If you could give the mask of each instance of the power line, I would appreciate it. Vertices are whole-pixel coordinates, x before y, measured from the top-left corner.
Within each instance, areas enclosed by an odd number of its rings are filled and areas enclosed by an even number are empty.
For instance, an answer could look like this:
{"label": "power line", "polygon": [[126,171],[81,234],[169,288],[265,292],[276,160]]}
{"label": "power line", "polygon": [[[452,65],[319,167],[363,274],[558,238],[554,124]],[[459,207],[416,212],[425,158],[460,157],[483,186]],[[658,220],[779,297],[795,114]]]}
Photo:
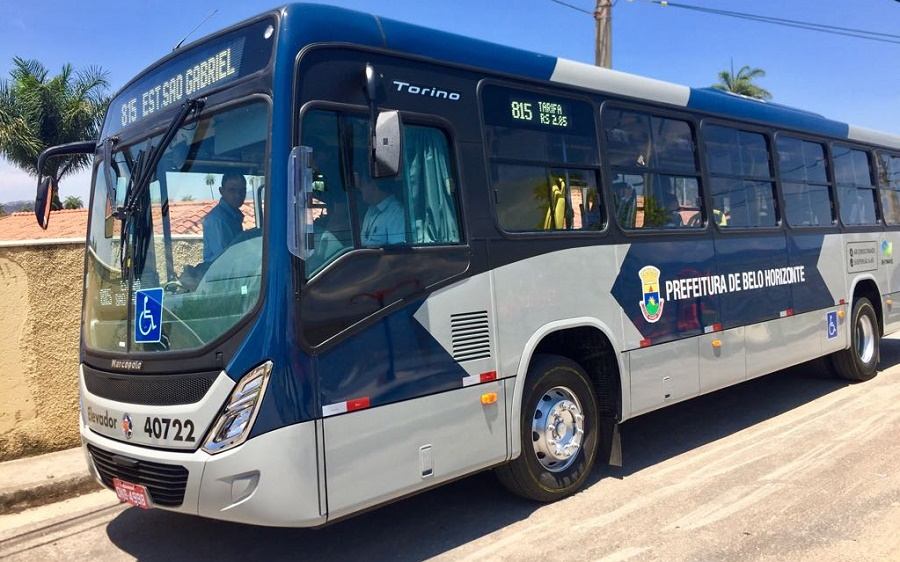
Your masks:
{"label": "power line", "polygon": [[832,34],[895,44],[900,44],[900,35],[890,34],[802,21],[785,19],[746,13],[723,10],[670,2],[666,0],[637,0],[662,6],[680,8],[705,13],[759,22]]}
{"label": "power line", "polygon": [[593,16],[594,12],[580,8],[571,4],[569,4],[560,0],[549,0],[551,1],[564,6],[583,13]]}
{"label": "power line", "polygon": [[[679,8],[698,12],[782,26],[862,39],[894,44],[900,44],[900,35],[808,22],[747,13],[724,10],[684,4],[662,0],[635,0],[662,6]],[[560,0],[550,0],[550,1],[588,15],[594,16],[595,12],[587,10]]]}

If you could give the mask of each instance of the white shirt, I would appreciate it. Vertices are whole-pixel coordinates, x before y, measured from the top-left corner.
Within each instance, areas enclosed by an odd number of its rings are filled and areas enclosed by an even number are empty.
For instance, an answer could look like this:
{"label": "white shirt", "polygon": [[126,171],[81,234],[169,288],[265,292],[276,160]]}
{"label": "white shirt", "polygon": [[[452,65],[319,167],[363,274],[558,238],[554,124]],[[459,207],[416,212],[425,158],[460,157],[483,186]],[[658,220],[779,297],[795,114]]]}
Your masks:
{"label": "white shirt", "polygon": [[361,238],[363,246],[377,246],[402,243],[406,242],[403,207],[394,196],[390,195],[377,204],[368,209],[364,218],[362,226]]}

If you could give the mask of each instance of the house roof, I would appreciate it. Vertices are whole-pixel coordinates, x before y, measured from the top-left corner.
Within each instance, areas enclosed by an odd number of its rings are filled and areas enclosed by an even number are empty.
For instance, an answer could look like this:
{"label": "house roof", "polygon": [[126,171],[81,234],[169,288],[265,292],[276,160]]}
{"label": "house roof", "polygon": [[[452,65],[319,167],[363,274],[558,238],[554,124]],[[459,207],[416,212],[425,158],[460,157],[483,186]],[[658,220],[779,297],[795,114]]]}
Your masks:
{"label": "house roof", "polygon": [[[47,230],[41,229],[37,224],[34,212],[17,212],[0,218],[0,242],[71,239],[84,240],[87,232],[88,210],[84,209],[52,211]],[[169,203],[171,231],[173,235],[196,234],[202,233],[201,220],[216,205],[216,201],[181,201]],[[254,209],[251,202],[245,202],[241,210],[244,214],[243,226],[245,230],[256,226]]]}

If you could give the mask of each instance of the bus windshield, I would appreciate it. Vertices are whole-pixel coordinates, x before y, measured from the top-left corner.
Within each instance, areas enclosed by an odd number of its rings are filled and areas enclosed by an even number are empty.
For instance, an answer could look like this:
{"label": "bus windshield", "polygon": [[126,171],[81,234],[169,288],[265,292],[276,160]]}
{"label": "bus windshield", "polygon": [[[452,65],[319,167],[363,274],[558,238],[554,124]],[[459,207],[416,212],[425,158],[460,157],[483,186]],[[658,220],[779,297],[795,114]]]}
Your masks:
{"label": "bus windshield", "polygon": [[[262,227],[269,117],[267,104],[257,101],[179,124],[167,146],[160,146],[162,134],[108,150],[108,161],[99,160],[95,176],[89,233],[83,334],[87,348],[110,352],[180,351],[202,347],[221,336],[253,309],[259,298],[262,257]],[[155,151],[160,156],[154,170],[144,170],[151,160]],[[149,173],[149,183],[136,179]],[[144,182],[146,189],[134,188]]]}

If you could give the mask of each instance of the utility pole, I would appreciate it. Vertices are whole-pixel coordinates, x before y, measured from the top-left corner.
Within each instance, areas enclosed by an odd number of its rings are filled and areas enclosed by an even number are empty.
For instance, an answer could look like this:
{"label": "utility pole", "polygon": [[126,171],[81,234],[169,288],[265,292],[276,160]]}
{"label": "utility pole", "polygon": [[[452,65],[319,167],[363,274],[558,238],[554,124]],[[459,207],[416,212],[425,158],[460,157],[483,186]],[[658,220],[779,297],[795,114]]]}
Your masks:
{"label": "utility pole", "polygon": [[596,0],[596,5],[594,16],[596,23],[596,38],[595,65],[599,67],[612,68],[611,37],[612,0]]}

